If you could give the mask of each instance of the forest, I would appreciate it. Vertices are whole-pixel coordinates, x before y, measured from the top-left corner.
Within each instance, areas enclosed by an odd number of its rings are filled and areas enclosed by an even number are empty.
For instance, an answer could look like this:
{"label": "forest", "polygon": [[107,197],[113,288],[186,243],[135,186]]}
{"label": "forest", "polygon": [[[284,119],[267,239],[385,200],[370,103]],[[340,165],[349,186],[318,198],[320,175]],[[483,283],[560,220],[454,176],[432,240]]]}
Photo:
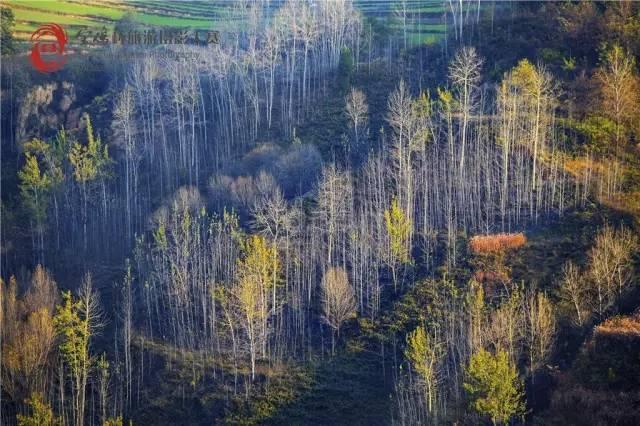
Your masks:
{"label": "forest", "polygon": [[466,424],[636,425],[640,417],[640,2],[385,0],[240,0],[233,2],[113,2],[108,15],[99,1],[86,8],[113,17],[113,32],[152,30],[151,14],[174,9],[186,25],[202,9],[201,26],[222,3],[229,14],[214,43],[191,42],[155,45],[78,43],[70,12],[56,11],[69,37],[61,69],[44,73],[33,67],[32,39],[15,36],[36,23],[24,21],[38,4],[1,5],[0,237],[0,425],[37,426],[212,425],[415,425]]}

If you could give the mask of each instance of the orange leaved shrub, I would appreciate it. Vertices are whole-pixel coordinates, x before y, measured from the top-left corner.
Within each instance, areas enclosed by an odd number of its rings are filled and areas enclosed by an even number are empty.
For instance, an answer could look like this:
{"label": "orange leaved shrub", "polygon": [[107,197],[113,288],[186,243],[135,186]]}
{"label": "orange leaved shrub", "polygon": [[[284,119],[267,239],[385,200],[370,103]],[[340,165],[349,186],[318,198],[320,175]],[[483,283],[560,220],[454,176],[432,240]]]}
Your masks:
{"label": "orange leaved shrub", "polygon": [[634,337],[640,337],[640,310],[634,314],[629,316],[618,316],[608,319],[598,326],[597,326],[595,331],[597,335],[612,335]]}
{"label": "orange leaved shrub", "polygon": [[487,235],[481,235],[472,237],[469,244],[473,253],[478,254],[490,254],[503,252],[521,247],[526,243],[526,236],[522,233],[499,233],[501,234]]}

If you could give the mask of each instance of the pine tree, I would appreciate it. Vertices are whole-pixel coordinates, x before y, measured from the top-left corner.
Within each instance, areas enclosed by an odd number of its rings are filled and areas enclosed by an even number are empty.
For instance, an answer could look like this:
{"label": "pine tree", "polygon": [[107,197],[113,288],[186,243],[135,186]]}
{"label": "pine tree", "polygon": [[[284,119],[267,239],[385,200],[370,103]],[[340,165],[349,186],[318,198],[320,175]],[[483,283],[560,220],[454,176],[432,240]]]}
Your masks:
{"label": "pine tree", "polygon": [[63,300],[54,318],[54,324],[58,333],[61,337],[59,349],[67,367],[72,384],[73,396],[73,404],[72,411],[74,415],[75,425],[80,426],[84,425],[84,419],[86,392],[86,388],[94,361],[90,351],[90,340],[92,336],[101,325],[100,320],[101,315],[96,295],[93,291],[91,277],[88,273],[84,279],[80,295],[75,302],[70,292],[63,293]]}
{"label": "pine tree", "polygon": [[495,356],[483,349],[482,349],[472,356],[467,371],[467,378],[464,384],[464,388],[468,394],[471,408],[479,414],[489,416],[494,424],[501,423],[507,423],[512,417],[524,414],[525,408],[523,386],[515,366],[510,362],[506,351],[498,350]]}
{"label": "pine tree", "polygon": [[25,151],[26,161],[23,167],[18,173],[18,177],[20,181],[20,189],[23,202],[30,214],[33,221],[32,227],[38,237],[38,245],[41,252],[44,248],[44,229],[46,224],[48,200],[52,184],[52,180],[48,174],[41,170],[40,162],[35,154],[29,151]]}
{"label": "pine tree", "polygon": [[0,35],[0,51],[3,56],[6,55],[12,54],[16,51],[15,43],[15,39],[13,35],[15,20],[14,14],[11,8],[2,6],[0,9],[0,26],[1,30]]}
{"label": "pine tree", "polygon": [[28,415],[17,414],[17,418],[18,426],[55,426],[63,424],[54,414],[50,404],[44,400],[44,397],[39,393],[34,393],[26,401],[31,413]]}
{"label": "pine tree", "polygon": [[69,155],[69,159],[74,169],[74,176],[79,183],[86,183],[102,176],[106,172],[106,168],[111,162],[108,151],[108,145],[102,143],[101,139],[95,136],[89,115],[85,115],[87,136],[87,144],[83,145],[76,141],[72,146]]}
{"label": "pine tree", "polygon": [[104,180],[108,175],[108,168],[111,162],[108,151],[108,146],[102,143],[99,137],[95,137],[89,115],[85,115],[87,131],[87,144],[83,145],[76,141],[71,147],[69,154],[69,160],[73,169],[73,174],[76,181],[81,186],[83,205],[82,211],[83,233],[83,246],[86,251],[87,245],[87,232],[88,210],[89,193],[91,184],[99,179]]}

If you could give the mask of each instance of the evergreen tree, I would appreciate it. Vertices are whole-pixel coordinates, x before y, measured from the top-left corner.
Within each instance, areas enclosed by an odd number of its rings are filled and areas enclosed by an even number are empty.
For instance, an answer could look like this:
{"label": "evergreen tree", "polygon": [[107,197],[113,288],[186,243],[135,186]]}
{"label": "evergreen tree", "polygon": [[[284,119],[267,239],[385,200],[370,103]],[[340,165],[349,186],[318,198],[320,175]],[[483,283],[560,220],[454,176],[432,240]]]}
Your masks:
{"label": "evergreen tree", "polygon": [[100,313],[96,294],[92,290],[91,277],[88,273],[84,278],[82,288],[78,298],[75,302],[70,292],[63,293],[63,302],[58,308],[54,321],[55,329],[61,337],[59,349],[67,368],[72,385],[73,396],[72,400],[75,426],[80,426],[84,425],[84,418],[86,394],[86,389],[90,373],[95,361],[90,352],[90,341],[92,336],[100,326]]}
{"label": "evergreen tree", "polygon": [[15,20],[13,12],[9,7],[0,7],[0,21],[1,29],[0,38],[1,54],[4,55],[11,54],[15,52],[15,47],[14,43],[13,30]]}
{"label": "evergreen tree", "polygon": [[[87,232],[88,212],[89,192],[94,185],[91,184],[99,180],[104,184],[104,181],[108,175],[108,168],[111,162],[108,151],[108,146],[102,143],[101,139],[95,136],[89,115],[85,115],[87,134],[87,144],[83,145],[76,141],[71,147],[69,154],[69,160],[72,166],[74,178],[81,188],[83,204],[82,202],[83,246],[86,251],[87,245]],[[106,199],[102,201],[106,204]]]}
{"label": "evergreen tree", "polygon": [[46,196],[51,184],[51,180],[47,174],[41,171],[39,162],[37,156],[27,152],[25,165],[18,173],[20,183],[21,195],[26,206],[32,215],[36,225],[43,226],[46,219]]}
{"label": "evergreen tree", "polygon": [[523,415],[525,408],[523,386],[515,366],[510,362],[506,351],[498,350],[495,356],[483,349],[482,349],[472,356],[467,371],[467,378],[464,384],[464,388],[468,394],[471,408],[479,414],[489,416],[494,424],[501,423],[506,423],[514,416]]}
{"label": "evergreen tree", "polygon": [[18,426],[55,426],[63,424],[54,414],[50,404],[44,400],[44,397],[38,393],[34,393],[26,401],[27,404],[31,413],[27,415],[17,414],[17,420]]}
{"label": "evergreen tree", "polygon": [[37,247],[41,253],[44,249],[44,231],[46,226],[48,202],[52,186],[52,180],[49,174],[40,168],[44,160],[39,160],[38,155],[46,151],[47,145],[40,141],[34,140],[29,144],[25,144],[25,156],[26,160],[24,166],[18,173],[20,191],[23,203],[30,215],[32,222],[33,235],[38,237],[38,243],[33,245]]}

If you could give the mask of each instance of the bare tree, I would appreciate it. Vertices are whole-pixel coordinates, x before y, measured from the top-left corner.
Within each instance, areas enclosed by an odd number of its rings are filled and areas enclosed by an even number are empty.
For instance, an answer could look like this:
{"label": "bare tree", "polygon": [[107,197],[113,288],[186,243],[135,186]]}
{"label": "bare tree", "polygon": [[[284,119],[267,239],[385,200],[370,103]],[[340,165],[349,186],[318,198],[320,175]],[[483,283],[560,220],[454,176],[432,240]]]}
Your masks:
{"label": "bare tree", "polygon": [[124,386],[125,407],[127,411],[131,408],[132,398],[132,388],[133,370],[131,348],[133,337],[133,291],[132,287],[133,281],[131,266],[128,259],[126,261],[126,270],[123,284],[122,293],[122,342],[124,353],[124,362],[125,366],[124,377],[125,375]]}
{"label": "bare tree", "polygon": [[41,308],[46,308],[50,315],[54,314],[56,305],[59,300],[59,294],[57,286],[50,273],[41,265],[37,265],[31,277],[31,284],[27,292],[24,297],[24,309],[28,312],[33,312]]}
{"label": "bare tree", "polygon": [[589,267],[589,274],[595,285],[597,296],[597,313],[601,318],[608,309],[612,307],[625,288],[631,283],[633,275],[632,256],[638,249],[638,238],[627,228],[623,227],[617,230],[607,225],[596,235],[595,244],[589,255],[590,262]]}
{"label": "bare tree", "polygon": [[347,273],[341,268],[332,267],[326,271],[322,281],[322,305],[325,321],[332,329],[332,354],[334,353],[335,343],[334,330],[339,338],[341,325],[347,320],[355,315],[356,305],[355,297],[353,289],[349,283]]}
{"label": "bare tree", "polygon": [[7,286],[0,279],[0,303],[2,343],[3,357],[1,367],[3,390],[15,401],[20,403],[33,392],[44,394],[48,391],[51,359],[51,355],[55,342],[55,335],[52,318],[58,297],[56,284],[46,270],[38,264],[32,275],[30,286],[22,298],[17,297],[17,280],[12,276]]}
{"label": "bare tree", "polygon": [[523,102],[524,114],[522,118],[525,122],[531,122],[528,133],[529,145],[533,147],[532,187],[536,188],[538,183],[536,179],[537,171],[537,161],[540,154],[546,152],[546,142],[550,121],[551,111],[554,106],[554,99],[556,88],[552,78],[543,65],[535,66],[525,59],[519,62],[510,75],[512,83],[519,89],[518,93]]}
{"label": "bare tree", "polygon": [[102,318],[103,318],[97,294],[93,288],[91,275],[87,273],[83,279],[78,298],[75,302],[69,292],[64,294],[63,303],[58,309],[54,322],[57,332],[62,338],[60,349],[66,364],[69,378],[71,382],[72,396],[72,411],[75,426],[83,426],[85,422],[85,417],[87,386],[92,369],[95,360],[91,353],[91,338],[103,325]]}
{"label": "bare tree", "polygon": [[[392,130],[392,142],[391,151],[393,162],[393,171],[392,176],[394,180],[396,195],[401,206],[411,221],[413,221],[415,208],[415,181],[417,153],[423,152],[429,137],[426,119],[428,115],[423,105],[426,98],[413,99],[405,82],[401,80],[397,88],[390,96],[388,102],[388,113],[386,118]],[[413,229],[411,229],[411,237],[413,234]]]}
{"label": "bare tree", "polygon": [[587,321],[591,311],[588,305],[589,301],[590,284],[587,277],[582,274],[576,264],[570,261],[563,266],[562,278],[560,284],[561,297],[566,303],[570,305],[575,316],[572,321],[578,326],[582,326]]}
{"label": "bare tree", "polygon": [[[281,192],[277,186],[272,190],[271,185],[267,184],[268,180],[267,175],[260,173],[257,188],[260,195],[252,210],[254,218],[254,224],[260,231],[269,236],[275,248],[280,246],[281,239],[285,233],[289,232],[292,224],[292,213],[288,208],[287,204]],[[272,260],[272,306],[276,306],[277,272],[278,250],[271,250]]]}
{"label": "bare tree", "polygon": [[616,123],[615,141],[617,154],[619,149],[623,126],[631,119],[638,110],[639,103],[636,95],[639,89],[640,82],[635,69],[635,61],[633,55],[618,45],[614,45],[604,53],[602,66],[597,70],[595,76],[600,85],[602,108],[604,113],[612,118]]}
{"label": "bare tree", "polygon": [[457,94],[461,116],[461,139],[459,169],[462,173],[464,169],[465,153],[468,136],[467,134],[471,115],[475,110],[477,106],[478,87],[481,75],[480,73],[483,62],[473,47],[462,47],[456,54],[452,62],[449,66],[449,78]]}
{"label": "bare tree", "polygon": [[359,146],[359,129],[366,125],[368,117],[368,107],[365,94],[359,89],[352,88],[345,100],[346,104],[346,112],[350,120],[354,130],[355,141],[355,145]]}
{"label": "bare tree", "polygon": [[321,235],[325,235],[326,253],[326,265],[333,265],[344,262],[346,246],[347,230],[347,224],[352,201],[352,186],[349,174],[338,170],[333,163],[323,169],[323,173],[318,190],[318,207],[316,211],[316,216],[323,231]]}
{"label": "bare tree", "polygon": [[532,291],[528,294],[525,302],[526,314],[527,344],[529,355],[529,374],[534,375],[535,371],[541,367],[543,363],[549,356],[555,336],[556,326],[554,310],[552,305],[548,298],[541,292],[536,293]]}
{"label": "bare tree", "polygon": [[523,297],[522,290],[518,288],[514,288],[511,293],[491,315],[490,336],[489,340],[494,348],[505,350],[508,354],[511,361],[515,363],[519,359],[523,349],[522,345],[523,333],[525,322],[523,306]]}
{"label": "bare tree", "polygon": [[402,26],[403,34],[403,39],[404,49],[407,50],[407,24],[409,12],[408,7],[407,0],[400,0],[396,5],[393,10],[393,14],[395,18],[399,20]]}
{"label": "bare tree", "polygon": [[486,320],[484,293],[483,285],[472,279],[468,285],[468,289],[465,301],[468,312],[468,330],[467,334],[468,346],[468,354],[476,353],[483,346],[485,335],[484,331]]}
{"label": "bare tree", "polygon": [[301,95],[303,104],[307,105],[309,101],[307,94],[309,90],[307,86],[310,82],[308,77],[308,69],[309,55],[319,36],[319,24],[313,9],[305,3],[301,5],[301,10],[299,18],[299,23],[297,27],[300,39],[304,44],[302,86]]}
{"label": "bare tree", "polygon": [[132,208],[138,203],[134,200],[134,206],[131,205],[133,196],[137,200],[137,189],[139,155],[136,146],[134,114],[135,112],[134,97],[132,89],[127,85],[123,90],[118,97],[113,111],[114,119],[114,126],[117,135],[120,135],[125,153],[125,206],[127,238],[130,239],[133,233],[132,214]]}

